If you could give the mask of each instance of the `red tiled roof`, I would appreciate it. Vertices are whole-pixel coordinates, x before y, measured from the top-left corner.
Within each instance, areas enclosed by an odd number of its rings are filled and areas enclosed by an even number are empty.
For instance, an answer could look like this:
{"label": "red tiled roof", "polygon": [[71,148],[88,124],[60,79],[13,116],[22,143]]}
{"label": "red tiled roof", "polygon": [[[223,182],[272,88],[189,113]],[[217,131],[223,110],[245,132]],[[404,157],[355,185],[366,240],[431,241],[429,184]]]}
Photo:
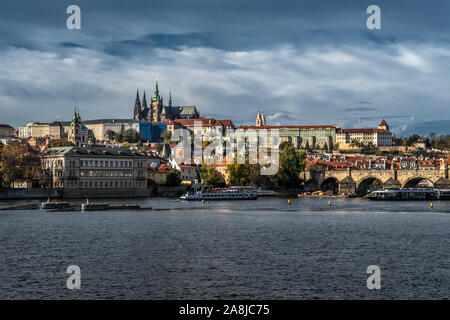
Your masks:
{"label": "red tiled roof", "polygon": [[364,129],[340,129],[336,132],[339,133],[362,133],[366,134],[381,133],[389,133],[387,130],[383,129],[378,129],[366,128]]}
{"label": "red tiled roof", "polygon": [[189,165],[180,164],[179,167],[182,168],[191,168],[195,169],[198,167]]}
{"label": "red tiled roof", "polygon": [[385,120],[383,119],[379,125],[380,126],[387,126],[387,124]]}
{"label": "red tiled roof", "polygon": [[334,129],[337,127],[330,125],[319,125],[301,126],[287,125],[285,126],[243,126],[236,128],[238,129],[242,129],[246,130],[251,129],[281,129],[285,128],[292,129]]}

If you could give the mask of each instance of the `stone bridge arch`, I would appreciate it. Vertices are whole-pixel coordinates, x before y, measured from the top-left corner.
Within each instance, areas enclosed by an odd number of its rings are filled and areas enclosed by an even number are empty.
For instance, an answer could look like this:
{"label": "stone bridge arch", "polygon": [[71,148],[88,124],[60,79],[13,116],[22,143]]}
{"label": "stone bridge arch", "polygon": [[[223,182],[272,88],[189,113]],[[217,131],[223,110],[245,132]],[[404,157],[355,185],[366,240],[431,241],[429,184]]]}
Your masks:
{"label": "stone bridge arch", "polygon": [[328,191],[332,191],[334,193],[332,194],[337,194],[339,191],[339,180],[335,177],[329,177],[325,179],[324,179],[322,183],[320,185],[320,190],[324,192]]}
{"label": "stone bridge arch", "polygon": [[[360,180],[356,181],[356,188],[355,193],[359,196],[364,196],[368,194],[369,192],[382,189],[384,188],[384,181],[382,181],[380,177],[370,175],[360,179]],[[378,185],[374,185],[375,182]]]}
{"label": "stone bridge arch", "polygon": [[434,181],[433,181],[428,178],[419,177],[415,176],[417,177],[413,177],[407,180],[403,183],[402,188],[413,188],[417,186],[418,184],[419,183],[423,181],[427,181],[429,187],[434,188]]}

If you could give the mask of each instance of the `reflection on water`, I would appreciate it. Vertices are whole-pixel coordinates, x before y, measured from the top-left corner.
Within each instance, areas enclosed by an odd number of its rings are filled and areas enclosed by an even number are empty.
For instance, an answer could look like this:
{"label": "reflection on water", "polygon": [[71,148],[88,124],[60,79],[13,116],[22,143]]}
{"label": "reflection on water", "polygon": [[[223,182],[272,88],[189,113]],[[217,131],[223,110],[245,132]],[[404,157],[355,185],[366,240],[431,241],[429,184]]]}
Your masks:
{"label": "reflection on water", "polygon": [[[15,298],[190,299],[262,299],[341,299],[354,298],[409,299],[450,298],[450,257],[448,248],[450,244],[450,202],[435,202],[432,210],[427,202],[374,202],[358,199],[292,199],[290,206],[287,199],[270,198],[253,201],[235,201],[187,202],[172,199],[154,198],[148,200],[116,200],[117,203],[138,204],[159,209],[150,211],[124,211],[47,213],[40,211],[0,211],[0,254],[2,258],[0,270],[0,298]],[[82,277],[82,290],[71,291],[66,288],[66,267],[72,264],[80,265]],[[382,273],[382,289],[370,291],[366,287],[367,265],[379,265]]]}

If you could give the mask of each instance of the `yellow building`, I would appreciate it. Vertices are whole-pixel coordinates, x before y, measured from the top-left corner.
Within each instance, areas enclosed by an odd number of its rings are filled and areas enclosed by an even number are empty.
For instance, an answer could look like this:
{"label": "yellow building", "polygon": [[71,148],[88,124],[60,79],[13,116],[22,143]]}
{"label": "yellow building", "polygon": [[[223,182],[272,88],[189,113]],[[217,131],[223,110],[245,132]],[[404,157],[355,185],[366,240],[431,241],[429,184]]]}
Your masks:
{"label": "yellow building", "polygon": [[35,122],[37,123],[30,122],[24,127],[19,127],[19,138],[39,137],[47,137],[49,136],[58,139],[62,138],[64,134],[64,129],[61,122],[44,123]]}

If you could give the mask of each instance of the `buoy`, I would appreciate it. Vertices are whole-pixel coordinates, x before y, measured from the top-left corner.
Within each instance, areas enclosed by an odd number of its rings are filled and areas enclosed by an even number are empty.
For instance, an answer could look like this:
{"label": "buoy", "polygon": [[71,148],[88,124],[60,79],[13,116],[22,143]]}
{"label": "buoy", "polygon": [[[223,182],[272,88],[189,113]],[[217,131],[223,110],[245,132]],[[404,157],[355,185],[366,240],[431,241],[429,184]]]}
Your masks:
{"label": "buoy", "polygon": [[292,204],[291,203],[291,201],[292,200],[288,199],[288,205]]}
{"label": "buoy", "polygon": [[430,208],[433,209],[433,203],[431,201],[430,206]]}

